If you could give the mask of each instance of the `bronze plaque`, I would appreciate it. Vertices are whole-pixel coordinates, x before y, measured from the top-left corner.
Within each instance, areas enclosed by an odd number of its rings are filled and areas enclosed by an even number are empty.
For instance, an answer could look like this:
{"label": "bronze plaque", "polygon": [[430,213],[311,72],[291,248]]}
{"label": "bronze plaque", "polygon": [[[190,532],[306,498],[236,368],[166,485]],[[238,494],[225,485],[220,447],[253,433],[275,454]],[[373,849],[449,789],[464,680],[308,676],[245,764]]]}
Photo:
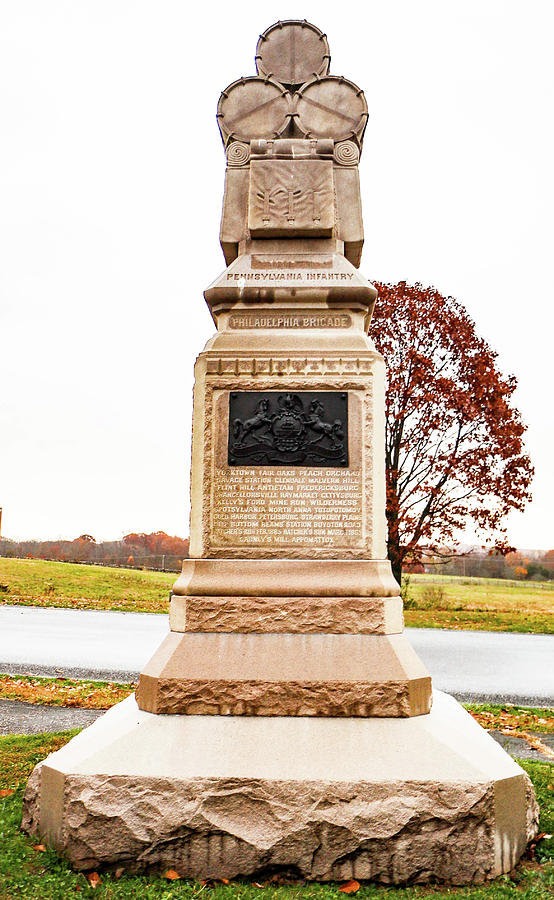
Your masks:
{"label": "bronze plaque", "polygon": [[338,391],[320,392],[253,392],[230,392],[229,403],[228,465],[233,466],[281,466],[348,467],[348,393]]}

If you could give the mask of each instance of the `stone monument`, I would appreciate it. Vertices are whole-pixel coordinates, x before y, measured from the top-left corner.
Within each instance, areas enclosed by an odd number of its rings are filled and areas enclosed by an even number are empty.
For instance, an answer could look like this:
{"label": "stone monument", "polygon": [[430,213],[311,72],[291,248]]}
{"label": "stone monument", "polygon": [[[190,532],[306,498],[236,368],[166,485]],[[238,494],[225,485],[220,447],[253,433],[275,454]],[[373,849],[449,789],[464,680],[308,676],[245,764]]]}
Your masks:
{"label": "stone monument", "polygon": [[169,634],[141,674],[136,695],[119,704],[35,769],[27,787],[23,827],[58,847],[78,869],[122,865],[133,871],[170,867],[187,877],[231,877],[284,869],[309,879],[369,879],[389,883],[436,880],[459,884],[482,881],[512,869],[536,829],[536,803],[528,777],[451,697],[432,690],[430,677],[403,633],[402,602],[386,556],[384,444],[384,363],[367,334],[377,290],[358,273],[363,240],[358,165],[368,113],[363,92],[348,79],[330,74],[327,36],[306,21],[283,21],[272,26],[258,39],[255,76],[240,78],[221,93],[217,115],[227,160],[220,241],[228,268],[204,293],[218,330],[195,363],[190,554],[171,593]]}

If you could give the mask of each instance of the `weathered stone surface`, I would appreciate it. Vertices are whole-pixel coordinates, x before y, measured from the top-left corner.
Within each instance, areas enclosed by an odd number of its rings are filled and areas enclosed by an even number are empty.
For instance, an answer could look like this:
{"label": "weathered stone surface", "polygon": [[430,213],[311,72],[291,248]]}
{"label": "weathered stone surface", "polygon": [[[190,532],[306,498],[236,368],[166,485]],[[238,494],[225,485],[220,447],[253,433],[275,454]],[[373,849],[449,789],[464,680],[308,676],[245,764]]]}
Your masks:
{"label": "weathered stone surface", "polygon": [[451,698],[438,694],[433,714],[413,719],[229,719],[217,717],[154,716],[139,711],[129,697],[36,769],[25,795],[24,829],[45,835],[80,870],[118,864],[134,871],[172,867],[185,877],[212,878],[249,875],[270,867],[286,867],[311,880],[366,878],[385,883],[445,881],[455,884],[478,883],[510,870],[537,828],[537,809],[528,777]]}
{"label": "weathered stone surface", "polygon": [[38,833],[40,829],[40,791],[42,763],[39,763],[34,769],[27,782],[25,790],[21,828],[28,833]]}
{"label": "weathered stone surface", "polygon": [[[491,784],[442,788],[431,784],[338,784],[285,782],[273,783],[243,779],[210,779],[176,783],[160,778],[135,779],[119,776],[82,776],[67,774],[64,787],[64,824],[61,847],[75,868],[86,869],[118,863],[133,871],[156,867],[170,867],[193,878],[217,878],[247,875],[269,866],[289,866],[305,877],[318,879],[367,878],[392,883],[409,880],[447,879],[454,883],[479,882],[491,875],[494,821]],[[28,812],[26,827],[33,818]]]}
{"label": "weathered stone surface", "polygon": [[141,709],[157,714],[292,716],[411,716],[428,713],[431,701],[431,678],[404,635],[351,634],[186,633],[170,632],[140,675],[136,701]]}
{"label": "weathered stone surface", "polygon": [[400,597],[383,598],[337,597],[235,597],[231,596],[213,597],[205,596],[183,597],[173,596],[170,605],[170,629],[177,632],[195,632],[324,633],[380,634],[401,633],[403,628],[402,601]]}
{"label": "weathered stone surface", "polygon": [[140,708],[160,714],[264,716],[358,716],[401,717],[427,713],[429,709],[430,678],[399,682],[368,683],[360,682],[318,682],[284,681],[276,683],[257,681],[196,681],[181,679],[152,678],[141,674],[137,691],[137,698]]}

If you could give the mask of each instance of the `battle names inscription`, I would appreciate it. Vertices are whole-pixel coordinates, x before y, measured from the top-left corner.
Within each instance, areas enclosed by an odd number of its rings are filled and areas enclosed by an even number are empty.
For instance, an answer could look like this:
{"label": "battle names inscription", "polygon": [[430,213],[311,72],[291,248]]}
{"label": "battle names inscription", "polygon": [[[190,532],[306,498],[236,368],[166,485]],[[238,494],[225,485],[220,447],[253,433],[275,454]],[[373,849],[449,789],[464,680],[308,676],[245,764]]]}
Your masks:
{"label": "battle names inscription", "polygon": [[215,546],[254,547],[272,546],[353,547],[360,546],[363,538],[362,527],[362,478],[360,470],[305,468],[234,467],[215,471],[212,531]]}

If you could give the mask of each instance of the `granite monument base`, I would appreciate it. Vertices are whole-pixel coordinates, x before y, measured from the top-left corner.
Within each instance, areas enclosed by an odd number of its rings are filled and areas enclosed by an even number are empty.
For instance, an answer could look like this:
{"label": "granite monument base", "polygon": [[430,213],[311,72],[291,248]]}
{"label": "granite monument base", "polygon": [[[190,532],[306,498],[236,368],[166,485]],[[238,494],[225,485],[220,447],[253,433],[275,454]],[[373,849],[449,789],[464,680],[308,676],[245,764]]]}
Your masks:
{"label": "granite monument base", "polygon": [[139,710],[133,697],[128,698],[35,768],[25,794],[23,828],[57,848],[77,870],[121,866],[132,872],[174,868],[185,878],[232,878],[285,869],[309,880],[369,879],[388,884],[437,881],[453,884],[479,883],[511,870],[537,829],[537,806],[528,776],[451,697],[436,691],[430,714],[406,719],[378,718],[264,717],[157,715]]}

